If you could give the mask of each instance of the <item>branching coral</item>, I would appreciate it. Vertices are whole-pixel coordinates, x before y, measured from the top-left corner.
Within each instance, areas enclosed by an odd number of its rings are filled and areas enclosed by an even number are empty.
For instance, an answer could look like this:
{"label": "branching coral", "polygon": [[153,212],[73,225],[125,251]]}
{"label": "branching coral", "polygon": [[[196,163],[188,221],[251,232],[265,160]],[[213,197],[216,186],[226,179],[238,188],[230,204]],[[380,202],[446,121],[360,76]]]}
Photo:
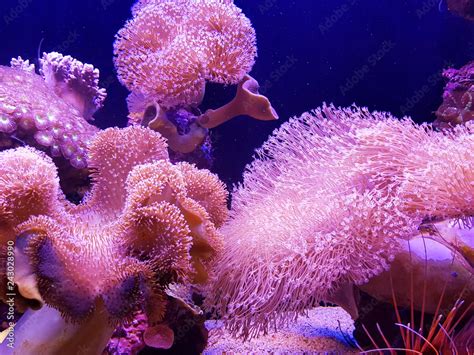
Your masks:
{"label": "branching coral", "polygon": [[25,60],[19,56],[18,58],[12,58],[10,65],[13,68],[20,69],[30,73],[34,73],[35,71],[35,66],[34,64],[30,64],[29,60]]}
{"label": "branching coral", "polygon": [[231,1],[213,0],[156,1],[141,1],[132,8],[134,16],[118,34],[114,47],[115,63],[121,82],[131,91],[138,91],[157,99],[165,107],[172,107],[178,104],[197,105],[203,100],[205,80],[228,84],[237,84],[253,66],[256,54],[255,33],[250,22]]}
{"label": "branching coral", "polygon": [[244,176],[244,183],[234,191],[231,219],[221,230],[225,237],[225,254],[218,260],[217,274],[207,300],[208,306],[224,317],[231,331],[247,336],[255,335],[291,318],[321,300],[339,301],[346,284],[362,284],[386,269],[398,250],[397,241],[415,236],[419,225],[425,219],[460,218],[474,214],[474,161],[472,153],[474,138],[471,127],[460,127],[449,133],[434,132],[428,125],[418,126],[408,119],[398,120],[387,114],[357,108],[337,109],[331,105],[290,120],[274,133],[258,152],[258,158],[248,168]]}
{"label": "branching coral", "polygon": [[[223,222],[226,209],[224,187],[215,176],[186,164],[173,165],[169,162],[165,143],[159,134],[145,128],[132,127],[125,129],[108,129],[99,133],[91,144],[88,159],[89,167],[94,171],[92,192],[79,207],[66,202],[59,189],[55,168],[50,159],[41,153],[29,148],[20,148],[0,153],[2,184],[0,191],[0,223],[2,240],[14,240],[17,245],[17,253],[25,254],[27,266],[35,276],[41,300],[46,305],[37,312],[56,319],[67,339],[51,340],[37,328],[38,336],[31,338],[34,322],[21,321],[17,327],[17,351],[36,351],[45,345],[48,351],[63,351],[79,345],[77,339],[71,343],[73,336],[84,333],[84,324],[91,328],[90,320],[97,318],[97,335],[88,340],[93,344],[97,337],[105,337],[95,345],[101,351],[110,337],[114,324],[129,318],[138,308],[146,313],[151,324],[159,322],[166,308],[164,289],[173,282],[202,283],[207,280],[209,262],[221,251],[221,241],[215,227]],[[42,317],[28,311],[25,319]],[[209,194],[198,191],[205,185]],[[52,308],[60,312],[60,317]]]}
{"label": "branching coral", "polygon": [[50,53],[44,53],[43,57],[40,61],[41,66],[40,71],[45,81],[59,96],[79,110],[84,118],[91,120],[94,112],[101,108],[106,97],[106,90],[99,87],[99,70],[95,68],[90,64],[85,64],[69,56],[65,56],[55,51]]}
{"label": "branching coral", "polygon": [[[41,77],[22,67],[18,68],[0,67],[0,132],[14,139],[18,139],[29,145],[37,147],[48,152],[53,157],[64,156],[74,168],[82,168],[86,166],[86,145],[98,131],[96,127],[89,124],[78,109],[65,101],[62,97],[66,95],[77,97],[67,86],[60,85],[58,81],[51,79],[56,88],[51,87]],[[61,97],[56,92],[60,86],[64,89]]]}

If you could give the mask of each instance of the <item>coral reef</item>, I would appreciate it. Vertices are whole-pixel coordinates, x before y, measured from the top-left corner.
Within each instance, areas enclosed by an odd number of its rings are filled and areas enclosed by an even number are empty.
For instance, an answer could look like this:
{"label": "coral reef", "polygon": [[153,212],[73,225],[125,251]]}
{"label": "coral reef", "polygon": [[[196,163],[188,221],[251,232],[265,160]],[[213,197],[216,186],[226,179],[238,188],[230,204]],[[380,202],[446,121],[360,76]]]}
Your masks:
{"label": "coral reef", "polygon": [[[221,238],[216,229],[224,222],[226,214],[226,194],[223,185],[216,176],[185,163],[174,165],[169,162],[165,141],[159,134],[142,127],[130,127],[126,129],[108,129],[97,134],[89,146],[87,160],[93,174],[93,188],[85,200],[77,206],[66,201],[59,187],[56,168],[48,156],[31,148],[17,148],[0,153],[1,180],[0,197],[0,235],[3,246],[14,242],[18,269],[24,270],[15,281],[21,296],[34,302],[39,310],[28,309],[15,328],[16,336],[16,353],[45,351],[62,352],[76,349],[83,342],[102,352],[113,331],[115,324],[131,318],[138,309],[146,313],[151,326],[161,321],[166,311],[166,287],[172,283],[197,284],[205,283],[209,276],[209,263],[222,249]],[[64,336],[54,339],[47,335],[56,336],[60,332]],[[2,250],[1,259],[6,258],[6,251]],[[6,272],[2,270],[2,279],[6,280]]]}
{"label": "coral reef", "polygon": [[437,120],[435,121],[435,125],[444,128],[474,120],[474,60],[464,66],[460,69],[451,68],[443,71],[443,75],[448,81],[444,89],[443,98],[443,102],[436,112]]}
{"label": "coral reef", "polygon": [[297,314],[321,301],[330,301],[350,309],[354,306],[349,295],[353,284],[362,285],[386,269],[400,250],[399,241],[415,237],[423,220],[458,219],[474,215],[474,170],[472,125],[460,126],[446,132],[436,132],[428,125],[417,126],[409,119],[398,120],[386,113],[373,112],[355,107],[340,109],[325,105],[315,111],[290,120],[274,133],[258,152],[258,157],[246,170],[243,184],[233,192],[231,219],[221,230],[225,237],[225,252],[219,260],[215,278],[207,298],[207,307],[223,317],[232,333],[250,337],[294,318]]}
{"label": "coral reef", "polygon": [[63,57],[57,53],[44,54],[41,71],[44,75],[44,79],[34,73],[34,68],[21,58],[11,61],[14,68],[0,67],[0,133],[4,134],[5,139],[10,141],[10,146],[14,145],[13,141],[19,141],[23,145],[30,145],[47,152],[53,157],[64,157],[75,168],[79,169],[87,167],[86,156],[86,149],[87,145],[98,131],[96,127],[88,123],[86,118],[92,118],[91,114],[101,105],[105,95],[105,91],[97,87],[98,70],[89,65],[81,63],[69,57]]}

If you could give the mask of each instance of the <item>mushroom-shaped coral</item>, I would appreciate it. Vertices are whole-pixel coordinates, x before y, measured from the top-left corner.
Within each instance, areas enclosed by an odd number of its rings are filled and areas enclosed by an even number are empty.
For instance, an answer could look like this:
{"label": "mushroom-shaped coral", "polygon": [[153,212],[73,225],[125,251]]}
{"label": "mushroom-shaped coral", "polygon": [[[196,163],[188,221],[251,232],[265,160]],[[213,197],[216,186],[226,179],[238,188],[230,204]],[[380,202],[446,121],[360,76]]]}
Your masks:
{"label": "mushroom-shaped coral", "polygon": [[259,120],[274,120],[278,119],[278,115],[267,98],[259,93],[259,85],[257,81],[248,75],[246,75],[237,88],[237,93],[235,97],[232,101],[220,108],[215,110],[209,109],[202,115],[198,119],[199,124],[203,127],[208,128],[213,128],[239,115],[246,115]]}
{"label": "mushroom-shaped coral", "polygon": [[[213,128],[238,115],[247,115],[260,120],[276,120],[278,116],[266,97],[258,93],[258,82],[247,75],[254,63],[256,52],[255,33],[250,22],[232,1],[214,0],[150,0],[137,2],[132,9],[133,18],[118,33],[114,48],[115,63],[120,81],[131,91],[128,101],[130,124],[140,124],[158,131],[168,140],[170,149],[179,155],[192,153],[202,146],[204,155],[209,141],[207,128]],[[236,98],[219,109],[206,111],[202,116],[198,108],[204,96],[206,81],[224,84],[240,84],[238,88]]]}
{"label": "mushroom-shaped coral", "polygon": [[275,132],[257,153],[259,157],[247,168],[243,184],[233,192],[231,218],[220,230],[225,236],[225,252],[217,263],[216,275],[206,300],[208,307],[224,317],[230,330],[245,337],[255,335],[290,319],[320,301],[331,301],[350,308],[351,285],[364,283],[387,268],[400,249],[398,240],[407,240],[418,234],[418,227],[423,220],[442,218],[460,218],[474,215],[474,185],[474,136],[470,128],[461,126],[448,133],[435,132],[428,125],[418,126],[408,119],[398,120],[388,114],[356,108],[338,109],[332,106],[325,106],[292,119]]}
{"label": "mushroom-shaped coral", "polygon": [[[20,148],[0,153],[2,177],[8,190],[1,188],[0,197],[2,234],[19,246],[27,257],[23,260],[37,281],[37,289],[45,305],[38,311],[29,310],[16,327],[16,353],[47,351],[56,353],[78,348],[81,342],[94,348],[89,352],[102,351],[113,331],[113,325],[132,317],[137,310],[145,312],[151,325],[161,320],[166,308],[165,288],[172,283],[203,283],[208,279],[208,263],[221,251],[221,241],[215,225],[222,223],[226,208],[224,187],[215,176],[185,164],[174,165],[169,162],[165,143],[159,134],[145,128],[132,127],[125,129],[108,129],[99,133],[91,144],[87,160],[93,172],[94,184],[90,194],[82,204],[76,206],[66,202],[59,189],[54,164],[43,154],[32,149]],[[42,328],[36,329],[35,323],[44,324],[43,316],[54,321],[52,326],[64,335],[56,340],[50,338]],[[220,190],[210,193],[209,198],[196,190],[205,180],[207,186]],[[83,327],[96,327],[93,336]],[[15,278],[20,290],[22,285]],[[23,180],[26,171],[28,179]]]}
{"label": "mushroom-shaped coral", "polygon": [[89,124],[78,109],[66,102],[39,76],[30,71],[23,68],[11,68],[0,66],[0,132],[13,139],[20,140],[29,145],[42,149],[54,157],[64,156],[74,168],[86,168],[86,146],[98,130],[95,126]]}
{"label": "mushroom-shaped coral", "polygon": [[133,9],[134,17],[118,33],[114,48],[116,65],[120,81],[131,91],[137,91],[157,99],[165,107],[172,107],[178,105],[197,105],[201,102],[204,92],[206,80],[228,84],[236,84],[251,70],[256,55],[255,34],[250,22],[231,1],[210,0],[162,1],[140,1]]}

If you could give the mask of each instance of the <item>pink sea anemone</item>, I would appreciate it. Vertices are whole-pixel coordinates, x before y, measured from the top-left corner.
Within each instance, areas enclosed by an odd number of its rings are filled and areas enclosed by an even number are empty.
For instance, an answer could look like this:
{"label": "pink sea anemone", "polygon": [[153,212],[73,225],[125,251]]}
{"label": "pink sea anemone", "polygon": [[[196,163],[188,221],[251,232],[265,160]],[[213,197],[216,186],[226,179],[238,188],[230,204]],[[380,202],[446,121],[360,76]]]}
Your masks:
{"label": "pink sea anemone", "polygon": [[387,268],[399,249],[399,240],[408,239],[418,234],[418,226],[424,219],[461,218],[474,215],[474,161],[472,153],[474,138],[471,127],[460,127],[449,133],[434,132],[429,125],[418,126],[408,119],[398,120],[386,113],[373,112],[355,107],[341,109],[326,106],[292,119],[275,132],[257,153],[257,159],[247,168],[243,183],[233,193],[231,219],[220,230],[225,236],[225,252],[218,261],[216,275],[206,301],[209,308],[223,317],[232,332],[246,337],[256,335],[295,317],[299,313],[321,301],[343,302],[346,285],[363,284]]}
{"label": "pink sea anemone", "polygon": [[[151,325],[160,321],[166,309],[165,288],[172,283],[199,284],[207,282],[210,263],[222,249],[222,240],[215,226],[222,224],[226,214],[226,199],[223,184],[213,175],[186,164],[173,165],[169,162],[165,142],[159,134],[141,127],[131,127],[123,130],[111,128],[98,133],[90,145],[88,156],[89,167],[93,170],[93,189],[82,204],[74,205],[66,201],[59,188],[56,168],[48,156],[31,148],[21,148],[0,152],[1,185],[0,190],[0,235],[3,245],[14,244],[18,270],[24,270],[14,281],[18,287],[21,297],[41,310],[29,310],[15,328],[17,351],[38,352],[34,349],[51,352],[77,351],[79,345],[86,345],[101,352],[110,337],[115,324],[132,317],[136,310],[144,311]],[[0,273],[3,280],[8,276],[3,268]],[[1,258],[6,259],[6,249],[1,249]],[[50,340],[49,333],[55,337],[60,333],[62,337]]]}
{"label": "pink sea anemone", "polygon": [[198,105],[203,98],[206,80],[226,84],[236,84],[251,70],[256,56],[255,33],[250,22],[231,1],[211,0],[183,0],[177,1],[163,0],[139,1],[132,10],[133,18],[118,33],[114,47],[115,61],[120,81],[131,91],[137,91],[156,99],[165,107],[180,105]]}

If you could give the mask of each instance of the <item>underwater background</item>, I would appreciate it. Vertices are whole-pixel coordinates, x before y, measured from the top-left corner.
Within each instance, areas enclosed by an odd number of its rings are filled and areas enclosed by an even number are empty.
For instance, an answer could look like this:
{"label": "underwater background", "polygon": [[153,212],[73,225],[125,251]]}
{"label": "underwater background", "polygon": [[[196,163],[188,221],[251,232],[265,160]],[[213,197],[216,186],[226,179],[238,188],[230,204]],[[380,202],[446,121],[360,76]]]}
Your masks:
{"label": "underwater background", "polygon": [[[271,100],[280,117],[278,122],[262,122],[243,117],[231,121],[212,130],[215,163],[212,170],[229,186],[240,181],[244,167],[250,162],[255,148],[259,147],[273,130],[290,117],[315,108],[325,102],[344,107],[355,103],[373,110],[387,111],[398,117],[409,115],[417,122],[432,121],[435,117],[433,113],[441,104],[444,82],[440,72],[449,66],[459,68],[474,57],[474,22],[466,20],[447,11],[444,1],[417,0],[407,1],[386,0],[368,1],[357,0],[309,1],[262,0],[254,1],[236,0],[235,2],[252,22],[257,34],[258,57],[251,74],[261,85],[260,91]],[[128,113],[125,99],[129,93],[117,80],[112,59],[114,36],[131,15],[130,10],[134,0],[85,0],[80,2],[52,0],[1,0],[0,5],[0,36],[2,40],[0,63],[7,65],[12,57],[20,56],[37,62],[38,53],[56,51],[89,63],[100,69],[100,86],[106,88],[108,93],[104,108],[95,114],[95,124],[102,128],[113,126],[126,127]],[[219,107],[233,97],[236,87],[208,83],[203,109]]]}
{"label": "underwater background", "polygon": [[[268,349],[327,350],[370,353],[384,342],[388,350],[440,348],[439,353],[458,353],[456,349],[474,349],[474,125],[474,0],[367,1],[199,0],[110,0],[80,1],[0,0],[0,280],[0,327],[0,353],[58,353],[76,352],[86,354],[149,353],[199,353],[264,351]],[[258,50],[254,66],[256,35]],[[248,115],[229,120],[242,112]]]}

